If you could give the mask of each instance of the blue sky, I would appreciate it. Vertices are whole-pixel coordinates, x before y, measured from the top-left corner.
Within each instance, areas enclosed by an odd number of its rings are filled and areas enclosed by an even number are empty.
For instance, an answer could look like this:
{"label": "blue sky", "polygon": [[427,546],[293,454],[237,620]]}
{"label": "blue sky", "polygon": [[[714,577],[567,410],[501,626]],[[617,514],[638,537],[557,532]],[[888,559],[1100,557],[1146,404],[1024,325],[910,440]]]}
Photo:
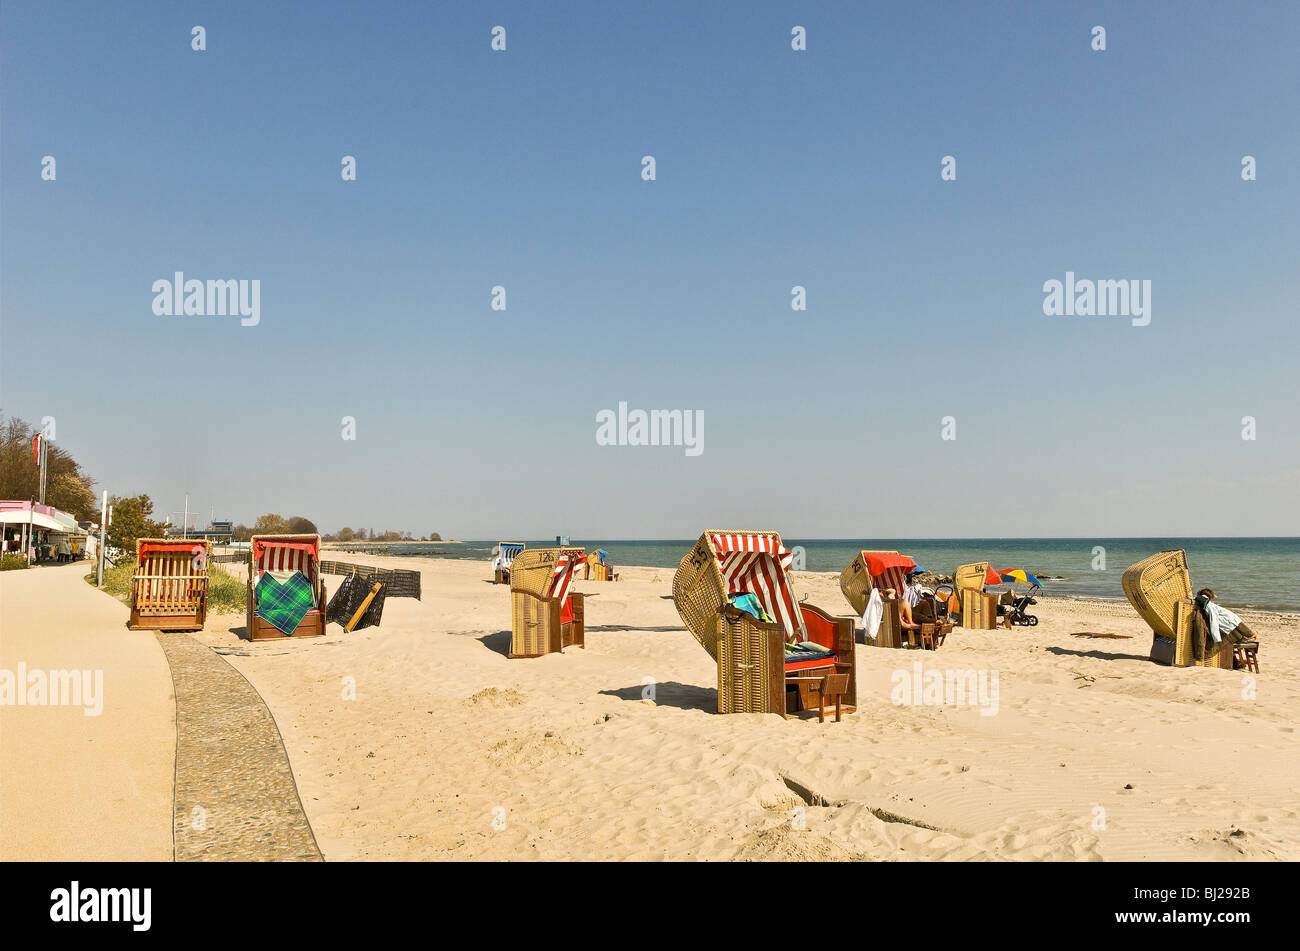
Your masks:
{"label": "blue sky", "polygon": [[[183,502],[248,523],[263,511],[308,515],[328,531],[346,524],[463,536],[690,537],[706,527],[776,528],[791,537],[1300,534],[1300,426],[1296,421],[1300,222],[1300,7],[1293,3],[1211,4],[506,3],[478,4],[60,4],[9,2],[0,9],[0,406],[30,421],[54,415],[59,439],[111,493],[149,492],[163,511]],[[1042,284],[1070,270],[1082,278],[1151,280],[1153,321],[1044,316]],[[190,278],[261,280],[261,322],[154,315],[152,283],[178,271]],[[703,411],[706,449],[597,446],[595,414],[618,405]],[[1241,181],[1241,156],[1256,156],[1258,181]],[[357,181],[340,180],[341,156],[357,157]],[[793,25],[807,27],[808,51],[790,50]],[[957,181],[940,181],[942,156],[957,157]],[[507,311],[489,309],[492,286],[507,287]],[[807,287],[808,310],[790,310],[793,285]],[[41,181],[42,156],[57,158],[57,181]],[[1091,27],[1107,28],[1107,51],[1090,49]],[[507,51],[489,49],[496,24],[507,27]],[[207,51],[190,49],[193,25],[206,27]],[[341,439],[341,417],[357,418],[357,440]],[[639,176],[645,154],[657,158],[657,181]],[[956,417],[957,439],[940,439],[942,417]],[[1258,439],[1240,439],[1245,415],[1257,418]]]}

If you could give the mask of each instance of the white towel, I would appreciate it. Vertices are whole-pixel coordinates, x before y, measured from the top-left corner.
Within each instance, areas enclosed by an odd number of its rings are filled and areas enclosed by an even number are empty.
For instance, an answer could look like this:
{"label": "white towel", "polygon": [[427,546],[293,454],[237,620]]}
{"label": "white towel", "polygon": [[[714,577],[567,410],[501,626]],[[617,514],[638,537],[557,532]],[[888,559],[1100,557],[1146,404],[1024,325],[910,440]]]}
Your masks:
{"label": "white towel", "polygon": [[881,624],[883,620],[883,602],[879,590],[873,587],[863,617],[863,621],[866,632],[866,636],[871,642],[875,642]]}

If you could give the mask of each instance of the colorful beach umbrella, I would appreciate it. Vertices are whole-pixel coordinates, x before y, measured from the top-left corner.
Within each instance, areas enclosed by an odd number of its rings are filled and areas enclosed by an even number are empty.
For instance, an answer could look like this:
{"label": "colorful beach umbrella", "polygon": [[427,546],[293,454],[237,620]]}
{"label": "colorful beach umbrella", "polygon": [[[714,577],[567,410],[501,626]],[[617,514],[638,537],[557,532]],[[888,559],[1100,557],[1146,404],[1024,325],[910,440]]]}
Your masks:
{"label": "colorful beach umbrella", "polygon": [[1001,582],[1026,584],[1035,585],[1041,587],[1041,584],[1035,576],[1023,569],[1013,569],[1000,572],[999,574]]}

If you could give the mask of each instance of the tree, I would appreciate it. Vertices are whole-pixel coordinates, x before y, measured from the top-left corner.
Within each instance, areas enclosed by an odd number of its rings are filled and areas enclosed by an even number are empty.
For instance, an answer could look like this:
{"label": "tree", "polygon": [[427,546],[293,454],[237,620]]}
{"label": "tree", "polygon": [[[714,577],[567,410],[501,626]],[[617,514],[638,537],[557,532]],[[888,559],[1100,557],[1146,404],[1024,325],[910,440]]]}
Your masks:
{"label": "tree", "polygon": [[109,547],[118,549],[123,556],[134,557],[137,539],[163,537],[164,524],[150,519],[153,509],[153,503],[148,495],[143,494],[133,497],[109,496],[112,509],[112,522],[107,531],[107,543]]}
{"label": "tree", "polygon": [[307,518],[299,516],[295,516],[288,519],[288,533],[293,534],[318,534],[317,526]]}
{"label": "tree", "polygon": [[436,533],[430,533],[427,540],[434,542],[439,542],[442,540],[440,534]]}
{"label": "tree", "polygon": [[256,520],[252,533],[257,535],[270,534],[289,534],[289,522],[280,515],[269,513],[261,516]]}
{"label": "tree", "polygon": [[253,533],[252,529],[242,524],[238,524],[232,527],[232,541],[243,542],[250,541]]}
{"label": "tree", "polygon": [[337,540],[341,542],[349,542],[353,540],[356,535],[351,527],[345,526],[337,534]]}
{"label": "tree", "polygon": [[[0,415],[0,499],[39,501],[39,469],[33,458],[33,440],[39,430],[19,419]],[[92,480],[68,453],[49,442],[47,468],[46,503],[71,514],[79,521],[89,520],[97,509]]]}

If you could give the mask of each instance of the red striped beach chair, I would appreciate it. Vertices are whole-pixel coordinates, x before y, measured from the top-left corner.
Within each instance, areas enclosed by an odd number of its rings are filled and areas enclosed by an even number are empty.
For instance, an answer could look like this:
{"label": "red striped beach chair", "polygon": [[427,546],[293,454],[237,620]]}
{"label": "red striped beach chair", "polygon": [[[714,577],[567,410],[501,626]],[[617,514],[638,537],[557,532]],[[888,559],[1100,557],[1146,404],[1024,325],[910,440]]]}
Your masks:
{"label": "red striped beach chair", "polygon": [[[884,603],[881,627],[874,644],[879,647],[903,648],[905,634],[901,624],[898,599],[907,584],[907,574],[917,566],[912,558],[894,551],[861,551],[842,572],[840,582],[841,590],[859,618],[865,613],[872,589],[878,590]],[[928,646],[936,646],[946,632],[935,617],[931,631],[905,632],[910,646]],[[887,593],[891,590],[895,593],[892,597]]]}
{"label": "red striped beach chair", "polygon": [[[296,637],[319,636],[325,634],[327,598],[320,568],[320,535],[258,535],[251,538],[247,600],[247,629],[250,640],[278,639],[288,636]],[[302,571],[310,583],[314,594],[314,606],[307,613],[292,634],[286,634],[257,615],[254,592],[258,582],[265,571],[280,572]]]}
{"label": "red striped beach chair", "polygon": [[[831,689],[847,711],[856,710],[856,669],[853,618],[832,616],[819,608],[797,600],[789,575],[792,557],[776,532],[706,531],[682,561],[673,578],[673,599],[684,623],[717,663],[718,705],[719,713],[748,712],[776,713],[786,717],[819,710]],[[733,604],[733,596],[751,594],[769,620],[763,620]],[[811,645],[816,651],[786,653],[786,643],[795,639]]]}
{"label": "red striped beach chair", "polygon": [[132,580],[129,626],[130,630],[201,630],[205,625],[207,603],[209,542],[203,539],[137,539],[137,564]]}
{"label": "red striped beach chair", "polygon": [[584,595],[571,589],[577,572],[585,567],[584,549],[527,549],[515,557],[510,574],[512,614],[511,658],[539,657],[572,646],[585,647],[585,618]]}

